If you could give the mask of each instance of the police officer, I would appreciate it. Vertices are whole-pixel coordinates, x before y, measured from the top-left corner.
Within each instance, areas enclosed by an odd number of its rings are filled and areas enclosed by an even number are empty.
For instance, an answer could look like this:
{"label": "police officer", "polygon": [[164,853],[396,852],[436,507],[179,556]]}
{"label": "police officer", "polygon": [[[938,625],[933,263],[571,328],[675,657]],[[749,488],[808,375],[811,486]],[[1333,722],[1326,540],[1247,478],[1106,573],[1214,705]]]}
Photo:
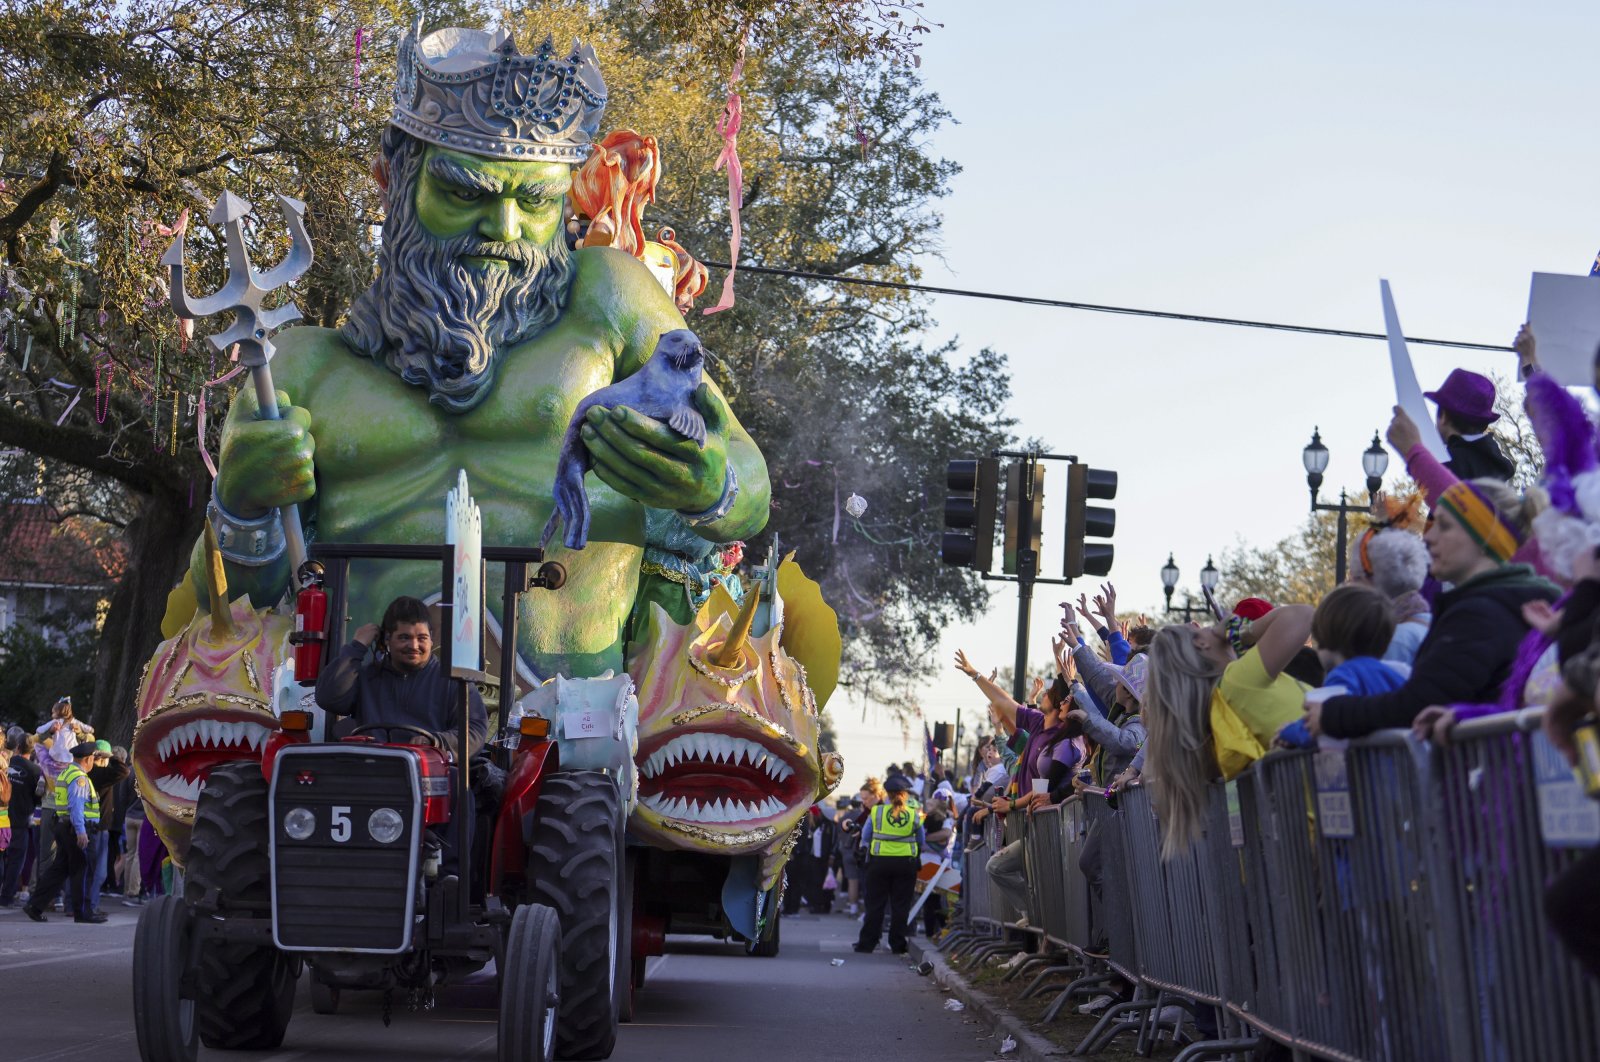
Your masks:
{"label": "police officer", "polygon": [[917,808],[909,800],[911,785],[903,776],[895,775],[885,783],[888,799],[875,805],[863,827],[862,844],[868,852],[865,889],[865,915],[855,952],[871,953],[879,942],[886,905],[890,910],[889,943],[892,953],[905,954],[907,950],[906,925],[914,894],[924,834]]}
{"label": "police officer", "polygon": [[42,874],[24,911],[32,921],[45,922],[44,908],[51,904],[64,885],[68,885],[75,921],[81,923],[104,923],[108,918],[94,913],[88,906],[84,886],[86,865],[91,833],[99,829],[100,803],[87,773],[99,751],[93,742],[82,742],[71,749],[72,762],[59,773],[52,795],[56,857]]}

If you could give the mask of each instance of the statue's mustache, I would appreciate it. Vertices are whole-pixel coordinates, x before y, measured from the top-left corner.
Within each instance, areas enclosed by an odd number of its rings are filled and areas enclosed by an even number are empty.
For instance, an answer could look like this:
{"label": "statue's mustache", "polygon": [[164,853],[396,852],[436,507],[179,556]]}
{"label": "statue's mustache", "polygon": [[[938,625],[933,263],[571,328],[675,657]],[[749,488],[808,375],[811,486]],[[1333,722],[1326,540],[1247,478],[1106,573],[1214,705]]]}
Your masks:
{"label": "statue's mustache", "polygon": [[505,260],[524,269],[533,269],[542,267],[547,263],[549,255],[544,247],[524,241],[507,242],[483,240],[471,234],[453,240],[448,250],[452,258],[472,257],[495,258]]}

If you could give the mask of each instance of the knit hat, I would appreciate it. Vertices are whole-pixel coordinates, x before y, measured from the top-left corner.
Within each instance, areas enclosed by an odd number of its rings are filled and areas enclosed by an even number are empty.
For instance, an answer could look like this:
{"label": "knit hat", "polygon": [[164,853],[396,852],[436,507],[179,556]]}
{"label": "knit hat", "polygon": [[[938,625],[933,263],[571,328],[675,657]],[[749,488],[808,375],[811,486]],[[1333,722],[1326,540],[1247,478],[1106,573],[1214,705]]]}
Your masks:
{"label": "knit hat", "polygon": [[97,753],[111,755],[113,751],[113,749],[109,741],[103,739],[99,739],[93,743]]}
{"label": "knit hat", "polygon": [[1502,516],[1491,501],[1471,481],[1459,481],[1442,493],[1438,501],[1438,508],[1448,511],[1473,539],[1490,557],[1503,564],[1510,560],[1522,544],[1523,536],[1517,527]]}
{"label": "knit hat", "polygon": [[1131,658],[1127,663],[1119,668],[1114,668],[1118,682],[1130,691],[1136,701],[1142,704],[1148,677],[1148,656],[1143,652]]}

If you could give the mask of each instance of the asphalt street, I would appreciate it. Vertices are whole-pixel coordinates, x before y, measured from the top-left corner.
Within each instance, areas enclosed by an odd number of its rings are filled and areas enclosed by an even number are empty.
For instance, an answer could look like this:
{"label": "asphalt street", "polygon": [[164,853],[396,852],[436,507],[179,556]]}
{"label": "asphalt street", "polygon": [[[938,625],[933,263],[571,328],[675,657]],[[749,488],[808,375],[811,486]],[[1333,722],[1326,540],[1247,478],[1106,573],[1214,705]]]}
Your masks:
{"label": "asphalt street", "polygon": [[[785,918],[781,955],[768,959],[746,957],[741,947],[698,938],[669,938],[667,955],[650,960],[648,983],[638,998],[635,1022],[624,1026],[614,1058],[618,1062],[723,1062],[729,1060],[976,1062],[998,1058],[998,1047],[965,1014],[946,1011],[934,984],[909,969],[906,959],[882,951],[866,957],[850,951],[858,923],[845,915]],[[0,1058],[6,1062],[137,1061],[131,1005],[132,947],[137,911],[110,900],[106,925],[79,925],[57,913],[46,925],[31,923],[19,909],[0,910],[0,995],[8,1018],[0,1027]],[[201,1052],[201,1059],[253,1062],[378,1059],[389,1061],[494,1058],[496,997],[492,983],[442,990],[436,1010],[412,1013],[397,1005],[388,1029],[381,1023],[381,997],[375,993],[346,993],[338,1016],[314,1015],[303,976],[296,1011],[281,1048],[270,1052]]]}

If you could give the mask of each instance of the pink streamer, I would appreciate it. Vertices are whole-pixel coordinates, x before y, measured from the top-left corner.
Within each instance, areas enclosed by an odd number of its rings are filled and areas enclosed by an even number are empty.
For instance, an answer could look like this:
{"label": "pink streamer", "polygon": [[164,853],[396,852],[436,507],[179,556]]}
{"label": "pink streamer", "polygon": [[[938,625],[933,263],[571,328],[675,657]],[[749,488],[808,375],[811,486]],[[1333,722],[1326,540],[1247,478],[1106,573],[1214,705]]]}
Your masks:
{"label": "pink streamer", "polygon": [[705,308],[701,313],[708,315],[732,308],[735,303],[734,286],[742,234],[741,218],[743,175],[737,147],[737,138],[742,118],[742,99],[733,87],[742,79],[745,59],[745,42],[740,43],[739,54],[728,83],[728,96],[724,109],[717,119],[716,128],[724,143],[713,170],[726,169],[728,175],[731,230],[729,270],[724,279],[719,300],[715,306]]}
{"label": "pink streamer", "polygon": [[[196,417],[197,429],[197,442],[199,451],[211,477],[215,479],[219,472],[206,446],[207,403],[205,389],[219,386],[236,377],[246,369],[245,365],[236,365],[230,371],[212,380],[204,382],[201,387]],[[238,348],[236,344],[230,350],[230,360],[237,362]]]}

